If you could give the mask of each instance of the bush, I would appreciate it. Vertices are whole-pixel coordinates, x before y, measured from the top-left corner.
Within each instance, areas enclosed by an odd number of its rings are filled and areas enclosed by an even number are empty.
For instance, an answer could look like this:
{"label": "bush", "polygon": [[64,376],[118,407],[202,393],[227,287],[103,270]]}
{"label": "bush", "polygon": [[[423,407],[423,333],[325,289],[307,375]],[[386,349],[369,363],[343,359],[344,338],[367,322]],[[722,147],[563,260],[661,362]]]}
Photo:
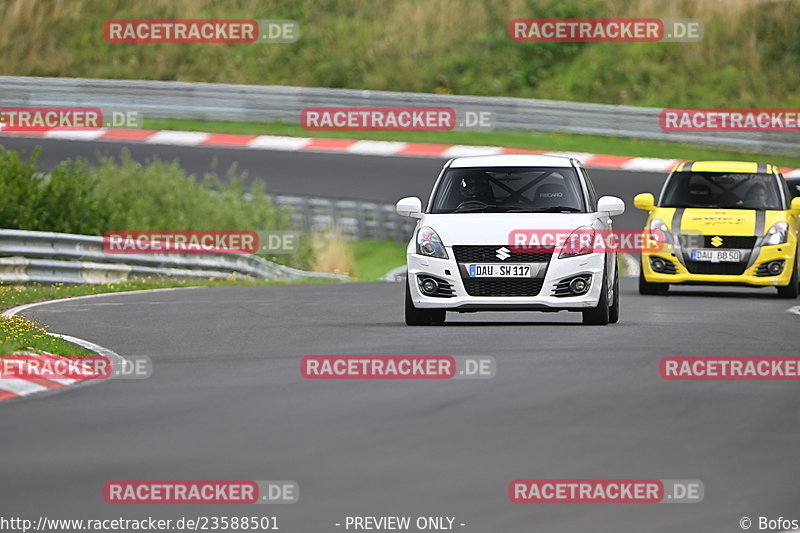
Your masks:
{"label": "bush", "polygon": [[[109,231],[137,230],[281,230],[290,228],[290,214],[265,196],[262,184],[244,187],[245,174],[238,174],[235,167],[230,168],[225,184],[214,174],[208,173],[199,181],[192,175],[187,175],[176,162],[165,162],[155,158],[141,164],[133,160],[125,149],[118,160],[103,157],[96,166],[80,159],[64,161],[48,173],[43,173],[36,164],[39,153],[38,148],[26,162],[17,153],[0,148],[0,228],[101,235]],[[312,246],[304,241],[297,254],[270,258],[301,268],[307,268],[314,263]]]}

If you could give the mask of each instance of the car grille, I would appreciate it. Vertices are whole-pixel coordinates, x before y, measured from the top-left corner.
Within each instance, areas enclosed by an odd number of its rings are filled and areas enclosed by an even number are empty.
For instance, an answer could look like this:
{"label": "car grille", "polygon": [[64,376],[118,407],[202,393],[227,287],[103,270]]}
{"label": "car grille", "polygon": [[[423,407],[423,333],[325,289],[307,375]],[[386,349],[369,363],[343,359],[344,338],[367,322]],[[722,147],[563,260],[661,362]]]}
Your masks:
{"label": "car grille", "polygon": [[453,251],[457,262],[462,263],[534,263],[549,262],[553,252],[535,252],[529,253],[514,251],[509,251],[509,256],[504,260],[499,259],[496,254],[498,249],[504,247],[501,245],[494,246],[453,246]]}
{"label": "car grille", "polygon": [[714,246],[712,240],[717,236],[713,235],[704,235],[704,242],[703,246],[707,248],[734,249],[752,249],[755,244],[757,237],[755,236],[726,236],[720,235],[719,238],[721,238],[723,242],[720,246]]}
{"label": "car grille", "polygon": [[687,260],[685,263],[688,271],[693,274],[720,275],[742,275],[747,267],[747,263],[743,262],[737,263],[714,263],[708,262]]}
{"label": "car grille", "polygon": [[514,297],[537,296],[542,288],[543,282],[543,278],[517,278],[515,279],[479,278],[462,279],[467,293],[471,296],[482,297]]}

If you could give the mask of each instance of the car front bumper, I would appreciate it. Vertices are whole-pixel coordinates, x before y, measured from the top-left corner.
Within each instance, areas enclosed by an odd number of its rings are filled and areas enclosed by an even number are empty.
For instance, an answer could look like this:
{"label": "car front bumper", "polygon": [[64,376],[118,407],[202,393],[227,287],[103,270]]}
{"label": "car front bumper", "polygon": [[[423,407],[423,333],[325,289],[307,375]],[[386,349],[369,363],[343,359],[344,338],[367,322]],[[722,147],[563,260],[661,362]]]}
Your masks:
{"label": "car front bumper", "polygon": [[[604,271],[605,253],[594,253],[576,257],[560,259],[555,254],[547,265],[539,293],[534,296],[472,296],[468,293],[458,264],[453,257],[452,249],[447,248],[449,259],[432,258],[413,253],[407,254],[408,276],[411,298],[415,307],[425,309],[445,309],[457,311],[502,310],[529,310],[550,311],[567,310],[580,311],[596,307],[600,299]],[[553,292],[560,281],[572,278],[579,275],[590,275],[590,288],[585,294],[574,296],[554,296]],[[452,286],[452,297],[429,296],[422,293],[418,283],[419,276],[431,276],[445,281]]]}
{"label": "car front bumper", "polygon": [[[756,249],[758,254],[755,260],[749,260],[748,265],[742,274],[736,275],[724,274],[703,274],[691,273],[670,249],[666,249],[658,253],[643,253],[641,257],[641,268],[645,280],[652,283],[685,284],[724,284],[747,285],[756,287],[773,286],[785,286],[789,284],[795,260],[795,244],[786,244],[784,245],[767,246]],[[783,259],[784,263],[783,271],[778,275],[758,275],[759,267],[767,263]],[[651,259],[656,257],[671,262],[675,270],[675,274],[668,274],[656,272],[652,269]]]}

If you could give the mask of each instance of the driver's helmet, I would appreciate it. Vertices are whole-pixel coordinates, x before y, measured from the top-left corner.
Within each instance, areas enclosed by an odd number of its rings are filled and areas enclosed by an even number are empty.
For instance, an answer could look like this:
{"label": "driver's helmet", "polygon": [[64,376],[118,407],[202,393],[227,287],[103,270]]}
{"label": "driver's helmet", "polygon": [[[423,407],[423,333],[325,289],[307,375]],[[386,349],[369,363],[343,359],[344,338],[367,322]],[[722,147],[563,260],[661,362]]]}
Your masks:
{"label": "driver's helmet", "polygon": [[747,200],[758,203],[760,205],[765,204],[767,200],[767,191],[765,187],[759,183],[755,183],[748,191],[747,196]]}
{"label": "driver's helmet", "polygon": [[491,188],[487,180],[482,178],[472,176],[474,177],[465,177],[461,179],[460,186],[460,194],[466,199],[470,199],[483,200],[491,198]]}

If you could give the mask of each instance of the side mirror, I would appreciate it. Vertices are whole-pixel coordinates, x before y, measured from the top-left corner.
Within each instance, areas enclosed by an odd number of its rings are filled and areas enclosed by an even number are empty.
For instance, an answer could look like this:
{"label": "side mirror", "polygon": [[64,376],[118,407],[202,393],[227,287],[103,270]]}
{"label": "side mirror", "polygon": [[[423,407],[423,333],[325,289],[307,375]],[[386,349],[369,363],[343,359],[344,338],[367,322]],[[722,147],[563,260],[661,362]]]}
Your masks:
{"label": "side mirror", "polygon": [[796,197],[791,200],[790,207],[790,212],[791,214],[800,215],[800,197]]}
{"label": "side mirror", "polygon": [[623,200],[617,197],[611,196],[603,196],[598,201],[598,205],[597,210],[600,212],[607,212],[610,216],[614,216],[623,214],[625,210],[625,205]]}
{"label": "side mirror", "polygon": [[422,205],[421,200],[417,197],[407,197],[398,201],[396,205],[396,211],[398,215],[416,218],[422,218]]}
{"label": "side mirror", "polygon": [[642,193],[634,196],[634,206],[639,209],[650,211],[654,209],[655,205],[655,200],[654,196],[650,193]]}

